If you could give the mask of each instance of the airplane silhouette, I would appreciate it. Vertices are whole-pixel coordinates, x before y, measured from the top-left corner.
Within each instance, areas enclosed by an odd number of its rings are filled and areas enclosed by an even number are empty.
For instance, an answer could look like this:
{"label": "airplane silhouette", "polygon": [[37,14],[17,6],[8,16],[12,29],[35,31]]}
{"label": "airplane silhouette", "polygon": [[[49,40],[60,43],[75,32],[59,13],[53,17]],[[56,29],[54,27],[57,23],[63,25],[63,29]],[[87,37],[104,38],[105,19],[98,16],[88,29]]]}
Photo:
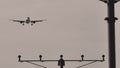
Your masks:
{"label": "airplane silhouette", "polygon": [[31,24],[31,26],[37,22],[42,22],[47,20],[31,20],[30,17],[26,17],[28,18],[25,20],[11,20],[14,22],[18,22],[24,26],[26,22],[26,24]]}

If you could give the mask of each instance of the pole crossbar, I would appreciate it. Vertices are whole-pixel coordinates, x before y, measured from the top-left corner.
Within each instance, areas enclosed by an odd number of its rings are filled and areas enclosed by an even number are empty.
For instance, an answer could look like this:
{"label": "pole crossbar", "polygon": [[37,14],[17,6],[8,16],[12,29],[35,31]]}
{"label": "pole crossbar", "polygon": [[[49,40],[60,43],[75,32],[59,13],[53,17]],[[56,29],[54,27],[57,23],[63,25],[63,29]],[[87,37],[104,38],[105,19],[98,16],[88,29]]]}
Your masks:
{"label": "pole crossbar", "polygon": [[[18,62],[56,62],[60,60],[58,60],[21,60]],[[65,60],[63,61],[70,62],[84,62],[87,61],[85,62],[94,61],[103,62],[105,60]]]}
{"label": "pole crossbar", "polygon": [[60,59],[58,60],[42,60],[42,55],[39,56],[40,59],[38,60],[21,60],[21,55],[18,55],[18,60],[19,58],[18,62],[25,62],[35,65],[45,68],[47,67],[42,67],[44,66],[40,65],[32,62],[58,62],[58,66],[60,66],[60,68],[63,68],[65,66],[65,62],[90,62],[81,66],[78,66],[77,68],[89,65],[90,64],[97,62],[101,62],[105,61],[105,55],[102,55],[102,59],[100,60],[86,60],[84,59],[84,55],[81,55],[81,60],[65,60],[63,59],[63,55],[60,55]]}

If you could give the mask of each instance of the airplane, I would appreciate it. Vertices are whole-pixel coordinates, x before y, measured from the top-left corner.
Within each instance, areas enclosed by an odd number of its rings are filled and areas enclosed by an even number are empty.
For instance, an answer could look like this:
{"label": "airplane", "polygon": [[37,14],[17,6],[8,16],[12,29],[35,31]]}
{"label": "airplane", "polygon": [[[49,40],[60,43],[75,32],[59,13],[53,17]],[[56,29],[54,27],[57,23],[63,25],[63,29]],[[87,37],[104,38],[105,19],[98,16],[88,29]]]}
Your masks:
{"label": "airplane", "polygon": [[24,26],[26,22],[26,24],[31,24],[31,26],[37,22],[42,22],[47,20],[31,20],[30,17],[26,17],[28,18],[25,20],[11,20],[14,22],[18,22]]}

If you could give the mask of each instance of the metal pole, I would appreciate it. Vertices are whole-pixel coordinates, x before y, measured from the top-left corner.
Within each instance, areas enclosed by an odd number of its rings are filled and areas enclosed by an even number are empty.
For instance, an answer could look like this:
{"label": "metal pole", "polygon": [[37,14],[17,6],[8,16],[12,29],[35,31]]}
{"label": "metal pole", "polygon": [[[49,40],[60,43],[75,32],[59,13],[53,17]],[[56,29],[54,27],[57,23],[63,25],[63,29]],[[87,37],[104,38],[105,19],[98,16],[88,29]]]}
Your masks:
{"label": "metal pole", "polygon": [[115,52],[116,54],[115,41],[115,22],[117,19],[115,16],[115,7],[114,9],[115,3],[117,3],[119,1],[120,1],[120,0],[100,0],[100,1],[104,1],[102,2],[107,3],[108,7],[108,17],[104,19],[108,21],[108,32],[109,46],[109,68],[116,68],[116,56]]}
{"label": "metal pole", "polygon": [[108,0],[108,30],[109,44],[109,68],[116,68],[116,61],[115,48],[115,16],[114,11],[115,13],[114,6],[115,1],[113,0]]}

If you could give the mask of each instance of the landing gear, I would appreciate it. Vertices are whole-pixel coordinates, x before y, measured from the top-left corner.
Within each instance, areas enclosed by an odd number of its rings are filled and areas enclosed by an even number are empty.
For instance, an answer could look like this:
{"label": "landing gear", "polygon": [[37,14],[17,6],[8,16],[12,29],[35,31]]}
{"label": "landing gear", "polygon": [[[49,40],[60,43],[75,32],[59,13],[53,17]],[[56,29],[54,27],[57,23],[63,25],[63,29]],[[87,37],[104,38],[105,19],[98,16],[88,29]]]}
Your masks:
{"label": "landing gear", "polygon": [[23,23],[22,25],[24,26],[26,24]]}
{"label": "landing gear", "polygon": [[33,26],[33,24],[30,25]]}

